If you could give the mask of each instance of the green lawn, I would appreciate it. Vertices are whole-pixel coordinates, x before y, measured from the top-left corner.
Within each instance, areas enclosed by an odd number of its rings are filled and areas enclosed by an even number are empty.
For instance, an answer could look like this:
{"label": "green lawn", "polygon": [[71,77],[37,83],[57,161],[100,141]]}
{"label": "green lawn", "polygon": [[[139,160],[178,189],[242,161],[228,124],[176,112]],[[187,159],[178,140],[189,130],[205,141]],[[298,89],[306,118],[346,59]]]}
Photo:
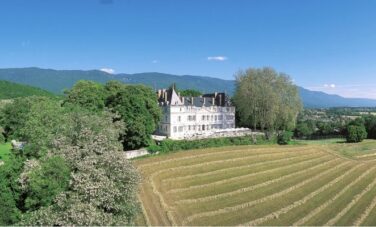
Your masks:
{"label": "green lawn", "polygon": [[0,144],[0,160],[3,160],[6,164],[9,159],[9,155],[11,151],[11,144],[9,143],[5,143],[7,144]]}
{"label": "green lawn", "polygon": [[316,143],[317,145],[330,144],[343,143],[347,140],[339,138],[333,138],[335,139],[330,139],[314,140],[293,140],[292,142],[296,144],[315,145]]}

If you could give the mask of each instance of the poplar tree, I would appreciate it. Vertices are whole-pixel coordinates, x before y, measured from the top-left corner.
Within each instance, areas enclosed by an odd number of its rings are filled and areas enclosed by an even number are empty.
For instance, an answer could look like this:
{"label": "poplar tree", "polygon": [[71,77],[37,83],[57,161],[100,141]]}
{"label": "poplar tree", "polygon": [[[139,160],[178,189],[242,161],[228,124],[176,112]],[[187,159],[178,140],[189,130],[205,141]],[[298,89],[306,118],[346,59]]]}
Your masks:
{"label": "poplar tree", "polygon": [[281,130],[292,130],[295,126],[297,116],[302,108],[301,100],[298,91],[297,86],[294,85],[290,77],[283,73],[279,73],[271,68],[266,67],[261,69],[251,68],[244,71],[240,71],[235,75],[236,81],[236,91],[233,99],[239,114],[239,118],[240,124],[257,129],[272,131]]}

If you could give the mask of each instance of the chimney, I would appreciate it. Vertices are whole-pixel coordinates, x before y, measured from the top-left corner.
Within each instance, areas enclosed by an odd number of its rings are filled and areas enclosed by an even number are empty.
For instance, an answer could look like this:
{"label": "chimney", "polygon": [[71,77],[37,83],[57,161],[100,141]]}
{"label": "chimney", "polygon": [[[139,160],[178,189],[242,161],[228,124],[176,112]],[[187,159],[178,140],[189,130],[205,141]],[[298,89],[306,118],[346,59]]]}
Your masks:
{"label": "chimney", "polygon": [[203,97],[203,107],[205,104],[205,97]]}
{"label": "chimney", "polygon": [[213,96],[212,100],[212,104],[214,107],[215,103],[215,98]]}
{"label": "chimney", "polygon": [[183,105],[184,105],[185,99],[185,97],[181,97]]}
{"label": "chimney", "polygon": [[219,105],[222,106],[222,94],[219,94]]}
{"label": "chimney", "polygon": [[191,104],[193,107],[194,103],[194,97],[191,97]]}
{"label": "chimney", "polygon": [[162,94],[162,92],[159,88],[158,93],[158,99],[160,99]]}
{"label": "chimney", "polygon": [[167,92],[165,91],[163,93],[164,95],[164,99],[167,104]]}

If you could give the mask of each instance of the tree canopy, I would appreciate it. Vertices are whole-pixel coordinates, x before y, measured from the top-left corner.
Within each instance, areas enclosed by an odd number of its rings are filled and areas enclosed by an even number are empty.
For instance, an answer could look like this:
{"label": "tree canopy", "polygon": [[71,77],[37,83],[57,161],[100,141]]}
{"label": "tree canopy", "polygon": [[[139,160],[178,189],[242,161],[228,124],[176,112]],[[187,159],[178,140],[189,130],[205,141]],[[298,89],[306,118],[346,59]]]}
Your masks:
{"label": "tree canopy", "polygon": [[[106,108],[103,101],[103,108],[100,104],[86,105],[92,101],[80,101],[75,103],[71,100],[85,100],[85,92],[72,92],[63,106],[60,100],[38,97],[19,98],[5,105],[1,112],[0,118],[7,141],[12,138],[26,142],[26,146],[22,149],[11,152],[10,162],[0,167],[0,224],[5,225],[17,224],[24,225],[131,225],[133,220],[139,209],[136,195],[139,178],[138,172],[124,156],[122,142],[119,138],[123,137],[126,130],[126,125],[117,111]],[[107,88],[98,88],[103,94],[118,94],[117,89],[114,93],[110,91],[118,84],[113,84]],[[81,83],[90,87],[97,86],[89,83]],[[93,94],[91,87],[88,92],[89,96]],[[72,94],[77,94],[77,99],[73,98]]]}
{"label": "tree canopy", "polygon": [[292,130],[295,126],[297,116],[302,107],[297,87],[293,83],[290,77],[285,74],[276,72],[273,68],[267,68],[257,69],[251,68],[244,71],[240,71],[235,75],[236,79],[236,91],[233,99],[240,117],[240,124],[253,127],[255,129],[260,128],[262,131],[266,129],[271,131],[278,130]]}
{"label": "tree canopy", "polygon": [[150,137],[157,127],[161,115],[161,111],[157,102],[156,95],[151,88],[141,85],[127,85],[117,81],[110,81],[103,85],[88,81],[81,81],[65,93],[67,94],[64,104],[77,105],[91,111],[101,111],[105,108],[114,113],[119,114],[119,119],[114,119],[115,121],[121,119],[125,124],[125,127],[121,137],[125,149],[134,149],[146,146],[150,143]]}

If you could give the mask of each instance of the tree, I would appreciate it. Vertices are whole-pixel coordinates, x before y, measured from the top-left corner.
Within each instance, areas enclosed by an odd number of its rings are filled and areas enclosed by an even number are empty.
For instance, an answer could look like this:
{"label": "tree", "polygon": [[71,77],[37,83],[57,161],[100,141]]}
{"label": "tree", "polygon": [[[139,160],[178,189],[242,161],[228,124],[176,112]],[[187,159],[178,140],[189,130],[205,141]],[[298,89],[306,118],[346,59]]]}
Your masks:
{"label": "tree", "polygon": [[5,143],[6,139],[5,136],[5,132],[3,128],[1,126],[0,129],[0,144],[3,143]]}
{"label": "tree", "polygon": [[34,96],[30,96],[32,97],[20,98],[16,99],[12,102],[5,105],[1,112],[2,117],[0,118],[1,120],[0,125],[4,126],[3,127],[5,136],[9,139],[17,138],[21,135],[19,129],[23,127],[27,120],[27,116],[29,113],[32,105],[36,103],[41,102],[45,100],[49,100],[50,98]]}
{"label": "tree", "polygon": [[293,132],[287,131],[283,131],[285,132],[281,132],[278,136],[277,140],[278,144],[282,145],[286,145],[291,141],[293,134]]}
{"label": "tree", "polygon": [[20,203],[19,194],[20,196],[19,176],[23,166],[24,159],[15,155],[15,152],[12,152],[9,159],[7,163],[1,166],[0,167],[0,225],[11,225],[19,221],[21,214],[21,210],[16,206]]}
{"label": "tree", "polygon": [[118,140],[119,135],[124,129],[124,125],[122,121],[112,122],[115,117],[110,113],[106,112],[91,114],[84,111],[76,111],[68,116],[66,123],[67,127],[57,136],[50,154],[60,156],[65,160],[71,170],[71,177],[69,190],[63,192],[56,196],[52,205],[42,207],[32,212],[27,213],[20,224],[25,225],[130,225],[139,210],[136,194],[139,180],[139,175],[135,167],[125,158]]}
{"label": "tree", "polygon": [[364,117],[364,125],[365,125],[369,140],[370,139],[376,139],[376,116],[372,115],[368,115]]}
{"label": "tree", "polygon": [[346,138],[348,143],[357,143],[363,141],[366,137],[367,139],[367,133],[365,128],[363,124],[363,126],[352,125],[350,124],[347,129],[347,136]]}
{"label": "tree", "polygon": [[258,127],[262,130],[267,129],[271,131],[278,130],[292,130],[295,126],[297,116],[302,107],[301,102],[297,88],[288,75],[282,73],[278,73],[273,69],[269,68],[255,69],[251,68],[245,71],[241,71],[236,74],[236,91],[233,99],[240,116],[240,124],[247,126],[252,126],[255,131]]}
{"label": "tree", "polygon": [[161,115],[161,111],[158,105],[155,93],[150,89],[141,85],[134,85],[130,86],[126,86],[116,93],[108,97],[106,101],[106,105],[112,111],[117,113],[121,116],[121,120],[125,123],[125,130],[122,137],[123,139],[123,144],[125,149],[133,149],[148,145],[150,141],[150,136],[155,130],[159,122]]}
{"label": "tree", "polygon": [[39,100],[36,102],[31,102],[28,113],[24,117],[24,122],[22,126],[20,126],[17,132],[18,137],[23,141],[28,142],[24,150],[24,154],[29,158],[39,158],[43,156],[51,146],[54,139],[60,132],[65,127],[64,122],[65,111],[68,109],[61,108],[60,102],[52,99],[45,98]]}
{"label": "tree", "polygon": [[298,137],[302,138],[310,136],[315,133],[315,127],[313,122],[311,121],[307,122],[299,122],[296,127],[295,131],[295,135]]}
{"label": "tree", "polygon": [[197,97],[202,95],[202,92],[199,91],[194,89],[187,89],[185,90],[178,90],[178,92],[179,92],[181,96],[188,97]]}
{"label": "tree", "polygon": [[[2,118],[12,135],[27,142],[25,149],[12,152],[13,161],[1,167],[0,176],[0,210],[3,216],[0,215],[0,224],[13,224],[21,218],[19,224],[30,225],[103,225],[107,224],[116,225],[130,225],[139,210],[136,194],[139,180],[138,172],[124,156],[119,138],[125,131],[124,123],[121,116],[104,110],[98,111],[68,102],[62,107],[58,101],[45,98],[33,98],[19,99],[5,107],[6,118]],[[17,104],[23,104],[19,110]],[[20,119],[13,118],[12,113]]]}
{"label": "tree", "polygon": [[158,105],[156,94],[149,88],[142,85],[127,85],[117,81],[109,81],[105,86],[88,81],[80,81],[70,90],[66,92],[67,95],[64,106],[71,104],[82,107],[89,110],[103,111],[104,107],[108,108],[114,113],[118,113],[119,115],[114,121],[122,120],[125,124],[126,127],[122,133],[121,140],[125,149],[133,149],[149,145],[151,135],[155,130],[159,122],[161,115],[161,111]]}
{"label": "tree", "polygon": [[101,84],[91,81],[80,80],[74,85],[72,89],[65,91],[66,97],[64,103],[65,104],[69,103],[77,105],[93,111],[102,111],[105,106],[104,101],[105,103],[106,93],[104,88]]}
{"label": "tree", "polygon": [[47,157],[49,158],[42,162],[37,164],[37,167],[32,168],[30,172],[24,172],[21,177],[25,200],[25,208],[30,211],[36,210],[42,206],[46,206],[51,205],[56,196],[62,192],[67,190],[69,185],[70,175],[70,170],[64,159],[58,156]]}

